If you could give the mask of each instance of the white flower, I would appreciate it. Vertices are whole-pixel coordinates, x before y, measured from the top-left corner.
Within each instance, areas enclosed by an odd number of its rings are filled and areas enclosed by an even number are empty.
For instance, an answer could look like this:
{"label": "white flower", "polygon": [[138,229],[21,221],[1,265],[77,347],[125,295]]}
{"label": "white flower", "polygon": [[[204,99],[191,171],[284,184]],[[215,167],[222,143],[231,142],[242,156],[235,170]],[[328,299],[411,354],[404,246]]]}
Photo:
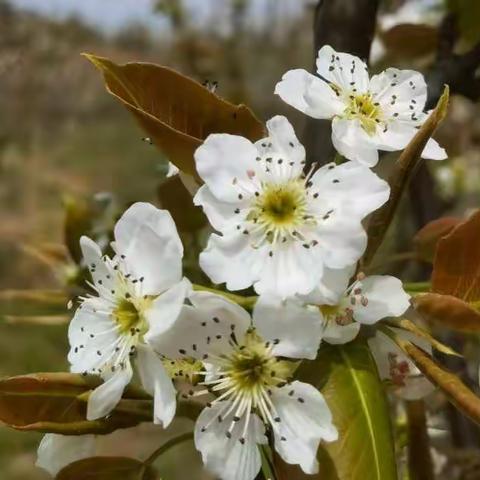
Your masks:
{"label": "white flower", "polygon": [[289,317],[275,325],[263,321],[263,317],[254,312],[252,329],[250,315],[239,306],[220,296],[205,292],[196,292],[189,296],[192,306],[185,306],[175,326],[163,335],[159,346],[169,358],[193,357],[202,361],[205,368],[204,390],[190,392],[193,396],[211,394],[211,399],[197,420],[195,430],[195,443],[207,467],[222,480],[253,480],[260,469],[261,460],[258,446],[267,442],[266,427],[272,432],[277,452],[288,463],[299,464],[306,473],[314,474],[318,469],[316,454],[320,440],[335,441],[338,435],[329,409],[322,395],[313,386],[297,381],[290,382],[296,363],[283,358],[314,358],[315,354],[309,347],[310,335],[320,328],[317,322],[311,323],[309,316]]}
{"label": "white flower", "polygon": [[[379,374],[382,379],[390,381],[394,389],[396,394],[405,399],[410,400],[420,399],[431,393],[435,387],[420,371],[410,359],[393,341],[390,337],[380,331],[376,331],[376,336],[367,341],[376,362]],[[409,341],[428,353],[432,354],[432,347],[428,342],[409,332],[395,328],[390,329],[401,339]]]}
{"label": "white flower", "polygon": [[310,295],[304,298],[306,302],[320,305],[324,328],[322,335],[323,340],[332,344],[342,344],[353,340],[357,335],[362,324],[371,325],[382,319],[390,317],[397,317],[406,312],[410,305],[410,297],[404,290],[401,281],[395,277],[386,275],[358,276],[356,280],[349,285],[349,280],[353,273],[353,267],[340,270],[330,270],[325,273],[323,284]]}
{"label": "white flower", "polygon": [[253,285],[259,294],[269,292],[285,297],[299,293],[308,293],[320,282],[324,267],[341,268],[354,263],[361,255],[366,245],[366,235],[361,224],[362,219],[385,202],[389,195],[389,185],[371,172],[368,168],[353,162],[347,162],[341,165],[329,164],[308,175],[303,174],[305,152],[286,118],[278,116],[267,122],[269,137],[254,144],[242,137],[225,134],[210,135],[195,153],[197,170],[205,182],[194,198],[195,203],[202,206],[212,225],[222,235],[212,234],[207,247],[200,257],[200,265],[215,284],[225,282],[228,290],[239,290]]}
{"label": "white flower", "polygon": [[[372,167],[378,162],[378,150],[394,151],[404,149],[427,117],[423,110],[427,99],[427,88],[423,75],[414,71],[391,68],[369,78],[367,67],[359,58],[349,54],[336,52],[329,46],[325,46],[320,49],[317,60],[317,69],[318,77],[300,69],[288,71],[277,85],[275,91],[283,100],[311,117],[322,119],[332,119],[332,141],[338,152],[347,158]],[[422,154],[423,157],[438,160],[446,159],[446,151],[434,140],[430,138]]]}
{"label": "white flower", "polygon": [[[262,315],[264,323],[268,323],[273,330],[280,324],[291,318],[308,317],[311,324],[315,323],[320,327],[310,332],[309,338],[303,341],[309,343],[309,347],[314,356],[322,340],[332,344],[343,344],[352,341],[359,333],[361,325],[371,325],[384,318],[391,317],[399,317],[410,307],[409,296],[404,290],[401,281],[394,277],[383,275],[375,275],[366,277],[359,275],[356,280],[349,285],[349,279],[353,275],[354,267],[343,269],[335,270],[327,269],[321,284],[312,292],[308,295],[300,296],[283,301],[273,296],[262,296],[257,302],[257,312]],[[289,326],[299,335],[305,335],[296,323]]]}
{"label": "white flower", "polygon": [[90,394],[86,417],[91,420],[106,416],[116,405],[121,398],[124,389],[132,377],[132,359],[137,367],[143,387],[154,396],[154,422],[167,426],[173,418],[176,407],[176,396],[174,387],[164,368],[160,359],[151,346],[164,330],[170,327],[177,319],[189,287],[188,281],[182,278],[182,265],[183,248],[170,214],[146,203],[136,203],[127,210],[115,226],[114,258],[103,257],[99,247],[88,237],[81,237],[81,246],[85,262],[91,273],[93,281],[91,285],[97,295],[84,297],[69,327],[69,340],[71,347],[68,357],[72,372],[98,374],[106,381]]}

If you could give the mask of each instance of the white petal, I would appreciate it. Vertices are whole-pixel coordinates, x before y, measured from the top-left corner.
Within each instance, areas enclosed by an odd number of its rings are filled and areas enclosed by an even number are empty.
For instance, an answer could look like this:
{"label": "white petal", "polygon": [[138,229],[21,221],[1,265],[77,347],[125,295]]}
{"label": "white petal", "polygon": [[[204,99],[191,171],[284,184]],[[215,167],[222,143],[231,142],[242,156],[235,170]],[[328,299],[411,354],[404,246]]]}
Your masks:
{"label": "white petal", "polygon": [[193,293],[188,297],[193,306],[184,306],[179,317],[170,329],[157,338],[155,342],[155,350],[170,358],[180,358],[184,356],[189,356],[202,360],[206,360],[210,354],[219,354],[231,351],[230,340],[233,331],[238,338],[242,338],[251,324],[250,315],[241,307],[222,296],[207,292],[198,291]]}
{"label": "white petal", "polygon": [[[87,300],[83,303],[82,307],[78,308],[74,316],[69,325],[68,334],[70,349],[68,356],[68,360],[71,366],[71,371],[77,373],[82,373],[86,371],[91,371],[102,365],[103,361],[111,355],[115,347],[118,336],[115,323],[108,314],[93,313],[92,308],[92,304],[96,306],[101,305],[100,300],[95,298]],[[101,351],[101,356],[97,355],[97,351]]]}
{"label": "white petal", "polygon": [[296,294],[306,294],[312,291],[319,282],[323,272],[323,250],[320,248],[305,248],[301,242],[297,241],[278,245],[272,252],[272,256],[265,255],[264,261],[259,271],[258,280],[254,284],[255,291],[260,295],[276,295],[283,299],[290,297]]}
{"label": "white petal", "polygon": [[332,215],[328,220],[319,225],[316,234],[323,253],[325,266],[334,269],[344,268],[353,264],[358,260],[365,250],[367,242],[367,236],[360,222],[346,219],[342,216]]}
{"label": "white petal", "polygon": [[359,94],[364,93],[369,89],[369,78],[366,64],[359,58],[348,53],[336,52],[331,46],[327,45],[319,50],[316,63],[318,74],[322,77],[345,90],[349,91],[356,87]]}
{"label": "white petal", "polygon": [[211,235],[206,249],[200,254],[199,263],[201,268],[210,278],[214,284],[226,283],[227,289],[232,291],[246,288],[252,285],[256,278],[255,271],[262,262],[261,258],[267,256],[267,252],[264,247],[257,249],[252,248],[250,236],[240,233],[221,236],[214,234]]}
{"label": "white petal", "polygon": [[149,309],[145,311],[145,317],[148,323],[148,330],[145,336],[145,341],[154,345],[157,339],[174,324],[178,317],[184,303],[185,299],[189,294],[191,290],[191,285],[187,278],[184,279],[156,298],[152,303]]}
{"label": "white petal", "polygon": [[289,160],[295,162],[294,170],[294,174],[300,174],[302,169],[301,162],[305,160],[305,149],[298,139],[291,124],[286,117],[278,115],[268,120],[266,125],[269,134],[269,138],[277,152],[285,156]]}
{"label": "white petal", "polygon": [[173,220],[168,211],[158,209],[151,204],[138,202],[132,205],[122,216],[115,226],[115,246],[118,254],[126,256],[124,261],[128,267],[126,273],[131,274],[133,278],[144,278],[142,284],[142,294],[159,294],[181,280],[183,248]]}
{"label": "white petal", "polygon": [[337,324],[334,320],[331,320],[326,323],[325,328],[323,332],[323,340],[331,344],[337,345],[338,344],[345,344],[353,340],[358,334],[360,330],[360,324],[355,322],[345,325],[341,325]]}
{"label": "white petal", "polygon": [[422,153],[422,158],[434,160],[443,160],[448,157],[447,153],[444,148],[440,147],[436,140],[430,138],[427,143],[427,144]]}
{"label": "white petal", "polygon": [[360,163],[369,167],[375,166],[378,162],[378,154],[377,147],[372,142],[372,140],[364,130],[358,120],[351,120],[338,118],[334,118],[332,125],[332,142],[337,151],[346,158]]}
{"label": "white petal", "polygon": [[378,149],[386,151],[395,151],[404,149],[413,138],[417,131],[414,124],[398,121],[390,121],[386,130],[378,129],[377,130],[372,140]]}
{"label": "white petal", "polygon": [[[378,330],[376,336],[369,339],[368,343],[377,365],[378,371],[381,379],[391,379],[395,387],[395,391],[400,397],[410,400],[420,399],[431,393],[435,388],[423,375],[414,364],[392,340],[388,336]],[[427,352],[431,354],[432,349],[430,344],[424,340],[408,332],[393,328],[392,330],[404,340],[410,341]],[[402,374],[398,374],[400,366],[402,370]]]}
{"label": "white petal", "polygon": [[124,389],[129,383],[132,377],[132,371],[130,363],[127,361],[124,369],[119,369],[107,380],[93,391],[90,395],[88,400],[87,415],[87,420],[95,420],[106,416],[112,411],[121,399]]}
{"label": "white petal", "polygon": [[267,440],[264,433],[265,429],[262,423],[256,415],[252,413],[243,445],[239,440],[243,434],[244,421],[236,422],[231,433],[231,438],[227,438],[226,432],[232,422],[233,412],[220,423],[217,419],[227,402],[220,402],[210,408],[205,408],[198,418],[195,426],[194,439],[196,448],[201,452],[203,461],[207,468],[214,474],[223,480],[254,480],[261,468],[261,459],[257,444],[265,444]]}
{"label": "white petal", "polygon": [[386,317],[396,317],[401,315],[410,307],[410,296],[404,291],[402,282],[396,278],[391,276],[371,275],[360,281],[358,281],[352,286],[352,296],[357,288],[361,289],[361,294],[367,299],[368,303],[364,306],[361,301],[355,301],[355,304],[350,304],[350,308],[352,308],[354,319],[358,322],[365,324],[372,324]]}
{"label": "white petal", "polygon": [[[201,206],[209,221],[209,222],[215,230],[222,231],[229,229],[232,230],[235,226],[243,221],[248,214],[249,210],[241,208],[244,206],[240,203],[235,203],[225,202],[217,199],[210,190],[207,185],[202,185],[195,194],[194,201],[195,205]],[[236,214],[237,208],[243,210],[242,212]]]}
{"label": "white petal", "polygon": [[[382,73],[372,76],[370,83],[370,90],[374,97],[374,99],[382,104],[382,109],[390,113],[395,112],[410,111],[411,100],[416,101],[412,106],[418,111],[422,111],[425,105],[427,96],[427,87],[423,76],[421,73],[411,70],[401,70],[394,68],[389,68]],[[389,105],[392,99],[392,95],[395,95],[395,101],[394,105]]]}
{"label": "white petal", "polygon": [[304,306],[293,300],[283,302],[279,299],[265,295],[260,297],[257,301],[253,313],[253,321],[255,326],[263,339],[267,341],[279,340],[277,344],[273,347],[272,354],[276,356],[282,356],[301,359],[302,358],[315,359],[321,339],[323,319],[318,307]]}
{"label": "white petal", "polygon": [[167,374],[161,361],[157,354],[151,348],[141,345],[138,348],[137,366],[142,384],[145,390],[154,397],[154,424],[161,424],[164,428],[168,427],[174,417],[176,409],[176,391],[171,380]]}
{"label": "white petal", "polygon": [[319,284],[310,294],[301,297],[304,302],[319,305],[337,305],[340,299],[348,287],[349,281],[356,269],[356,265],[351,265],[341,269],[335,269],[325,268],[322,278]]}
{"label": "white petal", "polygon": [[322,199],[327,199],[336,211],[340,209],[342,214],[349,217],[361,220],[381,206],[388,200],[390,193],[390,188],[387,182],[382,179],[368,168],[355,162],[349,161],[336,166],[333,164],[326,165],[321,168],[312,176],[311,180]]}
{"label": "white petal", "polygon": [[[113,276],[112,269],[106,264],[102,258],[102,253],[100,247],[92,240],[86,236],[82,236],[80,239],[80,244],[84,260],[85,263],[91,273],[94,285],[101,291],[104,288],[110,290],[113,283]],[[102,283],[99,284],[99,279]]]}
{"label": "white petal", "polygon": [[215,197],[222,201],[233,202],[238,200],[238,186],[235,184],[251,184],[250,180],[248,176],[249,171],[256,168],[257,149],[250,141],[243,137],[227,134],[213,134],[208,136],[204,143],[195,151],[195,160],[198,173]]}
{"label": "white petal", "polygon": [[279,95],[285,102],[311,117],[323,119],[329,119],[343,111],[345,107],[343,103],[339,100],[333,89],[324,81],[304,70],[300,69],[287,71],[283,76],[282,79],[275,87],[275,93]]}
{"label": "white petal", "polygon": [[329,408],[320,392],[311,385],[297,381],[279,389],[274,389],[271,398],[281,421],[276,424],[275,435],[275,448],[286,463],[299,465],[306,474],[313,474],[318,472],[317,452],[320,440],[335,441],[338,437],[338,432],[332,422],[332,416]]}
{"label": "white petal", "polygon": [[53,434],[46,434],[42,439],[38,448],[36,466],[42,468],[48,472],[53,476],[57,476],[58,472],[71,463],[86,458],[91,457],[95,455],[95,435],[68,436]]}

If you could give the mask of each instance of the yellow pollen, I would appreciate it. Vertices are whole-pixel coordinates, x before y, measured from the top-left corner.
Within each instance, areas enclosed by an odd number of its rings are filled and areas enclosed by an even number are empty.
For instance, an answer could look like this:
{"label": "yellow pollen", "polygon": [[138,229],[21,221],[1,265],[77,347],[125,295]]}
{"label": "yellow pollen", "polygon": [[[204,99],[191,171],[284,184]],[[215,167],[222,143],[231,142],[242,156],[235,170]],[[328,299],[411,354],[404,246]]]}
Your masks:
{"label": "yellow pollen", "polygon": [[356,118],[360,120],[362,127],[369,135],[373,135],[376,130],[378,121],[381,121],[382,113],[379,105],[375,103],[371,94],[369,93],[359,95],[350,95],[350,100],[344,114],[348,119]]}
{"label": "yellow pollen", "polygon": [[134,304],[134,303],[126,299],[121,299],[118,303],[116,308],[114,309],[113,314],[120,327],[119,333],[123,334],[127,333],[133,329],[138,330],[137,333],[144,334],[147,330],[147,324],[142,315]]}
{"label": "yellow pollen", "polygon": [[269,348],[269,344],[262,341],[258,335],[253,331],[246,334],[243,344],[234,351],[225,361],[224,368],[224,372],[229,378],[236,391],[253,391],[262,387],[275,386],[287,380],[293,373],[294,365],[292,362],[282,361],[271,355]]}
{"label": "yellow pollen", "polygon": [[262,227],[268,233],[267,237],[269,241],[273,241],[277,238],[278,234],[282,235],[287,234],[311,219],[308,215],[308,207],[307,196],[304,179],[298,178],[287,182],[283,184],[266,184],[252,207],[247,219]]}

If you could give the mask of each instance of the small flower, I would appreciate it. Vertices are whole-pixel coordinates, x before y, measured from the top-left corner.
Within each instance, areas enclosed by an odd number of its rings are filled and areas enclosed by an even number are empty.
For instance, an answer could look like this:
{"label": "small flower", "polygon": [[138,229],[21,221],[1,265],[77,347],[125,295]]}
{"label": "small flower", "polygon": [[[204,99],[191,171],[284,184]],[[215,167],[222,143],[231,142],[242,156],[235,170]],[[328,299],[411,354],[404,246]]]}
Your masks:
{"label": "small flower", "polygon": [[366,244],[366,236],[360,221],[384,203],[389,197],[389,186],[366,167],[352,162],[347,162],[341,165],[329,164],[304,176],[305,152],[286,118],[278,116],[266,123],[270,136],[254,144],[242,137],[225,134],[210,135],[195,153],[197,170],[205,182],[194,198],[195,203],[202,206],[212,225],[222,235],[212,234],[206,249],[200,256],[200,265],[215,284],[225,282],[229,290],[243,289],[253,285],[259,294],[269,292],[285,297],[300,293],[307,294],[320,282],[324,266],[335,268],[342,268],[355,262],[363,252]]}
{"label": "small flower", "polygon": [[[305,472],[312,474],[318,471],[316,455],[320,440],[335,441],[338,435],[329,409],[321,393],[311,385],[290,380],[297,364],[285,358],[315,358],[315,353],[308,348],[309,336],[321,327],[316,323],[311,323],[308,317],[289,318],[272,329],[269,323],[264,324],[262,315],[253,314],[253,327],[249,314],[239,306],[217,295],[205,292],[194,292],[189,298],[192,306],[185,306],[176,324],[162,338],[160,348],[170,358],[189,356],[201,360],[204,365],[202,389],[189,392],[193,396],[210,395],[210,401],[197,419],[195,430],[195,444],[208,468],[222,480],[254,480],[262,464],[258,445],[267,443],[266,428],[272,433],[277,451],[286,462],[300,465]],[[296,328],[291,328],[295,320]]]}
{"label": "small flower", "polygon": [[102,255],[100,248],[90,238],[82,237],[80,241],[85,263],[91,273],[93,282],[90,286],[97,294],[81,297],[82,302],[69,326],[69,338],[71,349],[68,356],[72,372],[98,374],[106,381],[90,394],[86,417],[91,420],[106,416],[116,405],[121,398],[124,389],[132,377],[132,361],[134,360],[144,388],[154,396],[154,422],[167,426],[174,416],[176,405],[176,392],[160,360],[152,347],[159,336],[174,323],[181,309],[189,287],[188,281],[182,278],[182,264],[183,248],[170,214],[146,203],[136,203],[127,210],[115,226],[115,241],[112,245],[117,254],[111,259]]}
{"label": "small flower", "polygon": [[[256,306],[258,314],[262,316],[264,324],[269,324],[272,330],[281,322],[285,322],[288,318],[308,317],[310,324],[316,322],[319,328],[315,330],[311,330],[308,338],[303,341],[309,343],[309,347],[314,356],[322,340],[332,344],[342,344],[350,342],[358,335],[361,325],[371,325],[384,318],[391,317],[397,317],[403,314],[410,306],[410,297],[403,289],[401,281],[391,276],[377,275],[369,276],[359,275],[355,281],[349,285],[349,280],[353,273],[353,267],[336,270],[326,269],[322,283],[315,290],[308,295],[289,299],[283,302],[277,297],[265,295],[259,299]],[[306,335],[298,329],[295,323],[295,330],[298,335]],[[289,328],[294,328],[292,323]]]}
{"label": "small flower", "polygon": [[332,344],[341,344],[349,342],[357,336],[361,325],[372,325],[382,319],[390,317],[397,317],[406,312],[410,305],[410,297],[404,290],[401,281],[393,276],[381,275],[364,276],[360,274],[354,282],[348,285],[349,279],[354,271],[351,267],[343,270],[325,272],[325,284],[305,300],[309,302],[314,302],[319,305],[323,318],[324,329],[322,335],[323,340]]}
{"label": "small flower", "polygon": [[[332,119],[332,141],[338,152],[350,160],[355,160],[372,168],[378,161],[378,150],[394,151],[404,149],[428,116],[424,111],[427,95],[427,88],[423,75],[415,71],[390,68],[379,74],[369,78],[367,67],[359,58],[346,53],[338,53],[329,46],[324,46],[318,51],[317,68],[318,77],[300,69],[288,71],[277,85],[275,91],[284,101],[312,117],[322,119]],[[437,160],[446,159],[446,151],[434,140],[430,138],[423,152],[422,157]]]}
{"label": "small flower", "polygon": [[[370,338],[368,341],[369,346],[377,365],[378,371],[381,379],[389,381],[396,394],[407,400],[414,400],[423,398],[432,392],[435,387],[420,371],[408,356],[394,343],[392,339],[381,331],[377,331],[375,337]],[[398,337],[414,344],[426,352],[432,354],[432,347],[428,342],[409,332],[395,328],[390,328]]]}

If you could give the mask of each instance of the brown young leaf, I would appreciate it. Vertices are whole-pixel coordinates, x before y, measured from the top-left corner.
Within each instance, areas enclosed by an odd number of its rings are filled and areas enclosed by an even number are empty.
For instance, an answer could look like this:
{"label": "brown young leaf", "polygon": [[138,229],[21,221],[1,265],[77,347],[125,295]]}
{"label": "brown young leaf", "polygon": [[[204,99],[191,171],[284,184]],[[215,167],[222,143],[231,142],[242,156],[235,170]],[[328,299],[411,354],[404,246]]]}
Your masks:
{"label": "brown young leaf", "polygon": [[414,304],[416,309],[427,322],[437,324],[459,331],[467,333],[475,333],[480,332],[480,313],[466,302],[451,295],[445,295],[434,293],[428,293],[415,297]]}
{"label": "brown young leaf", "polygon": [[121,457],[90,457],[72,463],[61,470],[54,479],[57,480],[150,480],[156,480],[158,477],[152,468],[133,458]]}
{"label": "brown young leaf", "polygon": [[195,81],[167,67],[146,63],[128,63],[124,65],[118,65],[108,59],[85,53],[86,58],[96,66],[103,74],[107,90],[132,113],[154,143],[179,169],[188,174],[196,176],[193,154],[195,150],[210,133],[227,133],[241,135],[254,141],[264,137],[264,127],[249,108],[244,105],[234,105],[222,99]]}
{"label": "brown young leaf", "polygon": [[432,290],[436,293],[451,295],[468,302],[474,302],[480,299],[480,243],[479,239],[480,229],[480,209],[468,219],[457,226],[446,236],[439,241],[434,261],[432,277]]}
{"label": "brown young leaf", "polygon": [[440,239],[450,233],[461,221],[461,220],[455,217],[443,217],[430,222],[417,232],[413,239],[413,243],[417,258],[429,262],[433,262],[437,246]]}
{"label": "brown young leaf", "polygon": [[442,367],[430,356],[421,349],[411,343],[400,338],[387,328],[381,330],[390,337],[412,360],[421,372],[434,384],[441,389],[451,403],[455,405],[459,410],[478,424],[480,424],[480,399],[462,382],[458,376],[446,370]]}
{"label": "brown young leaf", "polygon": [[378,248],[379,248],[390,225],[401,199],[403,193],[421,160],[421,154],[425,146],[429,139],[434,133],[437,127],[446,115],[449,97],[449,89],[446,85],[444,91],[433,111],[401,154],[397,161],[393,172],[389,180],[391,191],[390,197],[386,204],[373,214],[367,228],[368,238],[368,243],[366,251],[361,261],[363,268],[369,265]]}
{"label": "brown young leaf", "polygon": [[134,389],[130,387],[125,390],[124,397],[113,412],[106,418],[93,421],[86,421],[86,401],[89,392],[102,382],[98,377],[93,377],[67,373],[38,373],[8,378],[0,381],[0,421],[15,429],[75,435],[90,433],[102,434],[111,432],[119,428],[127,428],[152,418],[150,397],[145,392]]}
{"label": "brown young leaf", "polygon": [[197,207],[193,204],[192,197],[182,182],[179,176],[178,175],[168,178],[159,185],[157,192],[161,207],[168,210],[171,214],[179,231],[184,232],[194,232],[206,225],[207,220],[201,208]]}

